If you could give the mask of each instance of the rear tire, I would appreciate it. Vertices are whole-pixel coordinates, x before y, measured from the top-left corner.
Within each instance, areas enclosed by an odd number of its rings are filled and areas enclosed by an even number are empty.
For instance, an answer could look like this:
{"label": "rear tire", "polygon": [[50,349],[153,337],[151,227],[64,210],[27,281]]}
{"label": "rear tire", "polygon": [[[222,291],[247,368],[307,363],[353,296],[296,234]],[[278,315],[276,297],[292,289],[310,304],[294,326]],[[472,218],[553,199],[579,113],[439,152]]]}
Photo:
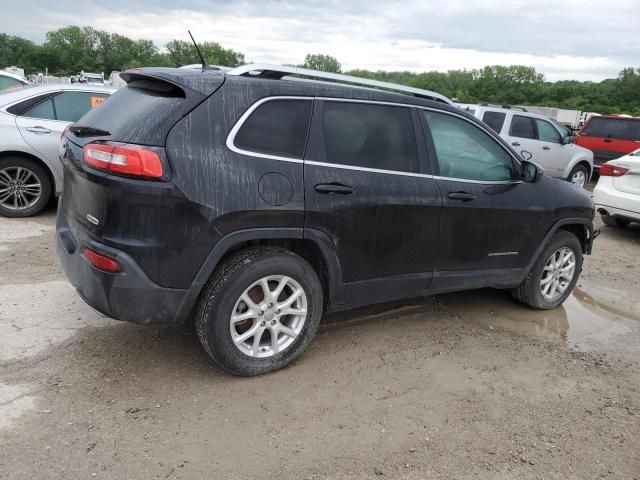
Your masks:
{"label": "rear tire", "polygon": [[35,161],[25,157],[8,157],[0,159],[0,215],[7,217],[28,217],[39,213],[50,201],[52,194],[52,185],[49,174],[46,169]]}
{"label": "rear tire", "polygon": [[626,228],[630,223],[630,221],[616,217],[602,214],[601,217],[602,221],[608,226],[618,228]]}
{"label": "rear tire", "polygon": [[[561,230],[554,234],[539,256],[531,270],[522,283],[511,291],[512,296],[518,301],[534,309],[553,309],[562,304],[571,293],[580,275],[583,261],[582,247],[578,238],[571,233]],[[565,255],[567,262],[563,263]],[[569,268],[573,260],[573,267]]]}
{"label": "rear tire", "polygon": [[305,350],[315,335],[322,315],[323,295],[321,284],[315,272],[306,260],[285,249],[277,247],[253,247],[234,254],[221,263],[201,294],[195,320],[197,332],[201,342],[207,352],[220,367],[235,375],[250,376],[271,372],[288,365]]}
{"label": "rear tire", "polygon": [[572,170],[566,180],[575,185],[585,188],[588,182],[589,178],[589,171],[587,167],[583,165],[576,165]]}

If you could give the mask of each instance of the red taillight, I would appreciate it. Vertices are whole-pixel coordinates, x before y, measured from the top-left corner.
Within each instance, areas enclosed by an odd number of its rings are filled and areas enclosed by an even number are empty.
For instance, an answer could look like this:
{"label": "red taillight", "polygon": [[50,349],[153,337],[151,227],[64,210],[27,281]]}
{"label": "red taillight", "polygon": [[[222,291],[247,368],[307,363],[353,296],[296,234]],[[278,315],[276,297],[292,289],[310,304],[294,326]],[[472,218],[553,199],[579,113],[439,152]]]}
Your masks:
{"label": "red taillight", "polygon": [[98,269],[110,273],[116,273],[121,271],[121,267],[117,261],[111,258],[104,255],[98,253],[92,249],[86,248],[83,253],[92,265]]}
{"label": "red taillight", "polygon": [[599,173],[600,176],[607,176],[618,177],[624,175],[629,169],[607,163],[603,163],[600,168]]}
{"label": "red taillight", "polygon": [[158,178],[163,176],[163,165],[157,153],[151,150],[140,147],[132,146],[121,146],[104,143],[89,143],[84,147],[83,152],[84,162],[91,167],[97,169],[112,172],[112,173],[153,178]]}

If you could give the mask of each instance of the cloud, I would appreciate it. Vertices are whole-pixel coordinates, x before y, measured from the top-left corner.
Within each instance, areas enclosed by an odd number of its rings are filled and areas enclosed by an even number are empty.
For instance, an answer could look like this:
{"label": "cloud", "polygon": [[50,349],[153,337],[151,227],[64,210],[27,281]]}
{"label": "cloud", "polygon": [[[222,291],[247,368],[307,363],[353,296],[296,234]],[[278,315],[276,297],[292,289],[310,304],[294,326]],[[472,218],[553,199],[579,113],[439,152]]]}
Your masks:
{"label": "cloud", "polygon": [[186,30],[191,29],[200,41],[213,40],[244,53],[249,60],[274,63],[300,63],[308,52],[328,53],[337,57],[345,68],[361,68],[417,71],[474,68],[492,64],[522,64],[534,66],[551,80],[561,79],[598,80],[616,75],[623,67],[638,64],[640,49],[640,16],[636,15],[638,0],[609,0],[606,5],[592,0],[539,0],[534,2],[521,0],[432,0],[428,2],[387,1],[289,0],[143,0],[132,2],[126,0],[84,1],[80,9],[76,0],[57,0],[53,8],[45,8],[35,0],[23,0],[5,6],[0,21],[0,31],[43,41],[46,31],[70,24],[69,10],[74,12],[73,23],[114,31],[136,38],[150,39],[161,45],[174,38],[187,38]]}

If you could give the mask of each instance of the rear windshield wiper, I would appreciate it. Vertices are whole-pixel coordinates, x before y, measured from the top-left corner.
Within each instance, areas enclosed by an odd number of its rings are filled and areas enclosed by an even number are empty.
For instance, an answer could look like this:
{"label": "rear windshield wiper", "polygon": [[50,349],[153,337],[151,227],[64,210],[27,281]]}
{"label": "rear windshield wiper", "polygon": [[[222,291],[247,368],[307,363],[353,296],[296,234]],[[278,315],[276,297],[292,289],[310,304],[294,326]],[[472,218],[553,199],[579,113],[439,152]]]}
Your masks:
{"label": "rear windshield wiper", "polygon": [[93,137],[108,136],[112,134],[108,131],[86,126],[73,125],[69,129],[69,131],[79,137]]}

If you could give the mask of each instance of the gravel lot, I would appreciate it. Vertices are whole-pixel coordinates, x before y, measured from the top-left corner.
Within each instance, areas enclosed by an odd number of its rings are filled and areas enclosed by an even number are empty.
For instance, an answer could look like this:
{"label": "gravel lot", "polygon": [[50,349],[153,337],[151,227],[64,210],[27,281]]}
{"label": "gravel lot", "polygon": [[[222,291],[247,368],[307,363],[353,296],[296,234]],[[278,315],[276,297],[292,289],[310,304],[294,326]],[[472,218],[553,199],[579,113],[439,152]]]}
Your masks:
{"label": "gravel lot", "polygon": [[512,303],[504,293],[490,290],[448,295],[329,316],[309,351],[294,366],[266,376],[247,379],[231,377],[213,365],[196,339],[177,328],[139,327],[102,318],[83,303],[65,279],[54,255],[54,210],[29,220],[0,220],[0,478],[27,479],[107,478],[111,479],[290,478],[346,479],[555,478],[640,478],[640,228],[619,230],[603,227],[591,257],[587,257],[579,287],[561,309],[536,313]]}

